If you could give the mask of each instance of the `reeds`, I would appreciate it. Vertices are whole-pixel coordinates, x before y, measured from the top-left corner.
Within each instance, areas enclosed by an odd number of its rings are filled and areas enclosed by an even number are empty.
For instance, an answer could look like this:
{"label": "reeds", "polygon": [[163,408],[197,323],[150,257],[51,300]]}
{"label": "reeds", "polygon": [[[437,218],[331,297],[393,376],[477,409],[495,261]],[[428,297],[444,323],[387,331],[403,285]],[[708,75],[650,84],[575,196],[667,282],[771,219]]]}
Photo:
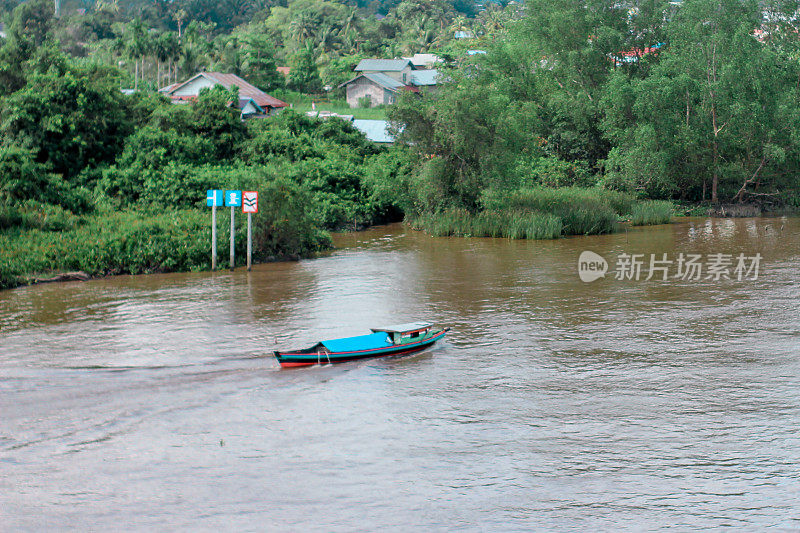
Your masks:
{"label": "reeds", "polygon": [[673,204],[668,201],[642,201],[633,205],[631,211],[631,224],[635,226],[647,225],[664,224],[669,223],[673,212]]}
{"label": "reeds", "polygon": [[501,237],[515,239],[551,239],[559,237],[562,232],[562,224],[559,218],[548,214],[518,211],[506,211],[500,210],[484,211],[474,214],[462,209],[452,209],[431,213],[427,213],[408,221],[414,228],[421,229],[434,236]]}
{"label": "reeds", "polygon": [[474,213],[461,209],[450,209],[424,214],[408,220],[410,224],[435,236],[503,237],[517,239],[550,239],[565,235],[587,235],[611,233],[617,231],[620,221],[630,219],[634,225],[669,223],[673,205],[667,201],[639,201],[632,195],[620,192],[595,188],[580,188],[576,187],[558,188],[535,187],[506,191],[489,191],[482,196],[484,210]]}
{"label": "reeds", "polygon": [[635,200],[628,195],[614,191],[573,187],[556,189],[552,188],[537,187],[521,189],[505,193],[495,192],[484,195],[483,202],[487,209],[505,209],[529,211],[553,215],[561,219],[563,235],[584,235],[610,233],[615,231],[619,212],[627,208]]}

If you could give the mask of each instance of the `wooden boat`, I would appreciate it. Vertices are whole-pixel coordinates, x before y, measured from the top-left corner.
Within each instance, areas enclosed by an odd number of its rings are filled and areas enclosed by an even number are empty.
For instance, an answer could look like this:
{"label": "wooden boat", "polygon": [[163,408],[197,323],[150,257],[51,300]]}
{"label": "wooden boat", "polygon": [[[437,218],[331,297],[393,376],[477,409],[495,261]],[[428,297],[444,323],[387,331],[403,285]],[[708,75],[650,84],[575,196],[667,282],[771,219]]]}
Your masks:
{"label": "wooden boat", "polygon": [[449,328],[434,328],[434,323],[414,322],[381,328],[372,328],[370,334],[352,337],[321,341],[309,348],[289,351],[275,351],[274,353],[280,365],[285,368],[345,362],[368,358],[407,354],[423,350],[445,336]]}

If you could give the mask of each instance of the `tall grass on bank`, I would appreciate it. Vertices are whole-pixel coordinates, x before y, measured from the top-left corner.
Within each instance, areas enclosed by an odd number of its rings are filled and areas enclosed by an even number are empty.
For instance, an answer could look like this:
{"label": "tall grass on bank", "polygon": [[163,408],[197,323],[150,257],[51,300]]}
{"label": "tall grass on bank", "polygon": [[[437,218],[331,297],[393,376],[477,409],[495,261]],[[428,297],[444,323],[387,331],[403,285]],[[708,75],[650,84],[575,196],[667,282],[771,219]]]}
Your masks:
{"label": "tall grass on bank", "polygon": [[634,201],[632,197],[618,192],[599,189],[584,189],[573,187],[557,189],[538,187],[521,189],[508,192],[491,192],[484,195],[483,202],[486,209],[493,210],[506,209],[516,211],[546,213],[559,218],[563,226],[563,235],[585,235],[609,233],[615,231],[620,211],[627,210]]}
{"label": "tall grass on bank", "polygon": [[434,236],[504,237],[514,239],[553,239],[559,237],[562,231],[562,223],[558,217],[547,214],[505,210],[493,211],[484,211],[474,214],[462,209],[453,209],[432,213],[427,213],[409,220],[410,225],[416,229],[421,229]]}
{"label": "tall grass on bank", "polygon": [[[210,213],[206,210],[183,210],[156,214],[136,211],[98,214],[86,217],[70,229],[50,231],[20,227],[8,229],[0,234],[0,289],[14,287],[54,273],[72,271],[83,271],[92,276],[103,275],[206,270],[210,268],[210,242],[211,236]],[[305,228],[297,228],[289,221],[279,227],[271,221],[266,228],[260,219],[254,219],[254,261],[262,261],[274,258],[304,255],[329,246],[329,236],[325,233],[311,233]],[[218,226],[219,268],[228,267],[229,218],[220,214],[217,218]],[[237,264],[244,264],[246,249],[244,217],[239,216],[237,231]]]}
{"label": "tall grass on bank", "polygon": [[474,214],[462,209],[452,209],[418,215],[407,220],[414,227],[423,230],[434,236],[471,236],[539,239],[550,239],[565,235],[587,235],[611,233],[617,231],[620,221],[630,219],[634,225],[669,223],[673,205],[667,201],[639,201],[633,195],[604,189],[571,187],[559,188],[534,187],[505,191],[487,191],[482,198],[484,209]]}
{"label": "tall grass on bank", "polygon": [[29,202],[28,204],[19,206],[15,205],[0,204],[0,232],[12,228],[37,229],[45,231],[62,231],[72,229],[79,223],[79,217],[58,206]]}
{"label": "tall grass on bank", "polygon": [[642,201],[633,205],[631,211],[631,224],[635,226],[647,225],[664,224],[669,223],[673,212],[673,204],[668,201]]}

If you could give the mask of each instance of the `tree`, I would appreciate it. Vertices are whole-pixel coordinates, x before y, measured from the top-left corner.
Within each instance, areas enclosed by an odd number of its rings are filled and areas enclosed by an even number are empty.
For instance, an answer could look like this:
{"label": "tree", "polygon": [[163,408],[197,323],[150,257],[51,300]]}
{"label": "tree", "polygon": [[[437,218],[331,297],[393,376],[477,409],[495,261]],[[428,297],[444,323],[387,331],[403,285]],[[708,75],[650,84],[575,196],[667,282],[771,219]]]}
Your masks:
{"label": "tree", "polygon": [[49,0],[30,0],[20,4],[14,9],[8,31],[9,38],[20,43],[26,42],[35,47],[42,45],[53,28],[53,3]]}
{"label": "tree", "polygon": [[190,130],[196,135],[212,139],[215,145],[215,157],[219,160],[227,160],[231,158],[238,152],[246,134],[246,129],[242,121],[237,107],[238,101],[238,88],[234,87],[229,91],[219,86],[208,89],[202,89],[197,99],[191,106]]}
{"label": "tree", "polygon": [[114,70],[96,66],[77,66],[68,62],[56,52],[48,54],[45,47],[31,62],[32,69],[23,88],[6,98],[0,116],[0,136],[4,145],[14,144],[32,151],[37,162],[49,165],[53,171],[69,179],[78,175],[85,167],[111,161],[121,149],[124,139],[130,132],[130,125],[126,117],[125,102],[119,90],[119,80]]}
{"label": "tree", "polygon": [[241,70],[244,77],[253,84],[266,91],[274,90],[284,84],[283,76],[278,72],[274,56],[275,51],[270,38],[263,34],[253,32],[242,35],[241,40],[243,55]]}
{"label": "tree", "polygon": [[[619,179],[651,194],[655,192],[649,188],[653,181],[672,184],[672,188],[660,186],[661,194],[673,190],[691,198],[717,203],[724,199],[742,201],[747,194],[773,194],[776,186],[786,179],[785,161],[797,159],[798,147],[795,132],[798,116],[794,102],[798,97],[797,79],[800,72],[796,62],[783,59],[775,49],[753,38],[753,29],[758,27],[761,14],[757,4],[732,0],[694,0],[685,3],[668,29],[669,45],[645,79],[632,81],[629,89],[619,84],[609,92],[609,99],[627,90],[629,104],[605,106],[608,110],[627,108],[628,123],[609,130],[620,146],[609,156],[610,179]],[[766,193],[757,190],[770,185],[774,189]]]}
{"label": "tree", "polygon": [[287,80],[287,85],[290,89],[306,93],[320,93],[322,85],[318,70],[314,58],[313,53],[310,47],[305,47],[294,55],[290,64],[290,71]]}

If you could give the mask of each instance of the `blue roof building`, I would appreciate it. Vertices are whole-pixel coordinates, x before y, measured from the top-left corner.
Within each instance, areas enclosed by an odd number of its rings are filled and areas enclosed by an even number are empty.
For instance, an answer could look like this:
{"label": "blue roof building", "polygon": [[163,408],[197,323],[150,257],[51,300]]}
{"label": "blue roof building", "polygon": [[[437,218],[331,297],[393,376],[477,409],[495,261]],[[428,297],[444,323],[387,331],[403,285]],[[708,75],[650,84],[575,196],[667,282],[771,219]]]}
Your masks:
{"label": "blue roof building", "polygon": [[353,122],[354,127],[355,127],[364,133],[369,140],[378,143],[393,143],[395,139],[387,130],[388,126],[388,121],[384,120],[355,119]]}

